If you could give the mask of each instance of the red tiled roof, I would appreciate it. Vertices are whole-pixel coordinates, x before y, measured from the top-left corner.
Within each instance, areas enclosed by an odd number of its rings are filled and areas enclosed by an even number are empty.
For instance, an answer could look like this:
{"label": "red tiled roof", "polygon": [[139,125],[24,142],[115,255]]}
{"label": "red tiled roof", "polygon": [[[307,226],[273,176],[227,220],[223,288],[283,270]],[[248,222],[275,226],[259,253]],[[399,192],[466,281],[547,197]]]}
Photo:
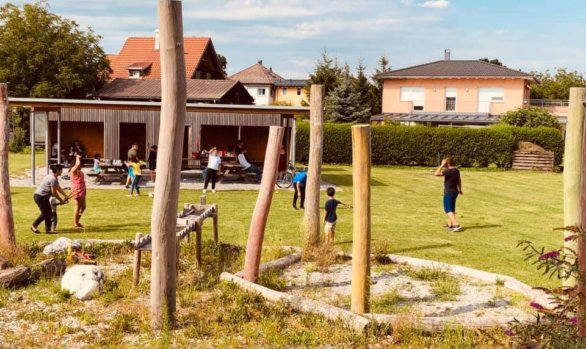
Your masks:
{"label": "red tiled roof", "polygon": [[239,81],[244,84],[273,84],[277,81],[286,80],[271,70],[263,66],[261,62],[258,63],[239,72],[230,76],[230,79]]}
{"label": "red tiled roof", "polygon": [[[161,100],[161,84],[160,80],[126,79],[115,79],[106,85],[95,94],[96,97],[110,99],[129,99],[134,100],[138,99],[147,100]],[[239,84],[245,94],[247,92],[238,81],[230,80],[215,80],[193,79],[187,79],[187,101],[216,101],[221,99],[233,88]],[[252,97],[249,97],[252,102]]]}
{"label": "red tiled roof", "polygon": [[[110,79],[120,78],[125,79],[129,78],[128,67],[139,62],[142,64],[147,63],[153,64],[150,69],[142,79],[161,79],[160,60],[160,51],[155,49],[155,37],[129,37],[122,48],[118,55],[107,55],[110,61],[112,72],[110,75]],[[188,78],[192,77],[206,50],[211,41],[209,37],[184,37],[184,45],[186,69],[186,74]]]}
{"label": "red tiled roof", "polygon": [[468,78],[488,78],[495,77],[518,78],[536,81],[531,75],[524,72],[493,64],[478,60],[442,60],[425,64],[408,67],[379,74],[374,77],[377,79],[419,78],[453,78],[457,77]]}
{"label": "red tiled roof", "polygon": [[152,66],[152,63],[150,62],[137,62],[133,63],[126,68],[129,70],[142,70],[142,71],[146,70]]}

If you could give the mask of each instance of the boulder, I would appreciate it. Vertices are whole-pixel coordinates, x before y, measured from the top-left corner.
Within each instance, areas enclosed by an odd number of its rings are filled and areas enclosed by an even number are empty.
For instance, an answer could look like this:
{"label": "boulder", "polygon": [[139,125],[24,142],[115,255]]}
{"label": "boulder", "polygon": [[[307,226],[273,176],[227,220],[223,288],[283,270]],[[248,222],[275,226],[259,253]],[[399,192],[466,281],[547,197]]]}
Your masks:
{"label": "boulder", "polygon": [[0,287],[13,288],[25,285],[30,282],[31,270],[28,266],[18,266],[11,268],[5,269],[0,271]]}
{"label": "boulder", "polygon": [[81,249],[81,242],[78,240],[72,240],[68,238],[64,237],[60,237],[50,244],[43,249],[43,253],[46,255],[50,255],[62,253],[66,251],[71,244],[72,249],[75,250]]}
{"label": "boulder", "polygon": [[88,300],[101,293],[105,280],[105,276],[100,267],[90,265],[74,265],[65,272],[61,282],[61,288],[75,295],[75,297],[81,300]]}

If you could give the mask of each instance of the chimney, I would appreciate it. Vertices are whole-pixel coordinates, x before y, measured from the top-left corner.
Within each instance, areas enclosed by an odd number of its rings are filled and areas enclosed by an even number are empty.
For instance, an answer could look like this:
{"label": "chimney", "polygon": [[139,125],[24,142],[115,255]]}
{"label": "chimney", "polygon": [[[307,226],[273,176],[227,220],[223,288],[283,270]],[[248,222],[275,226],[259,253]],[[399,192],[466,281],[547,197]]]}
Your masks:
{"label": "chimney", "polygon": [[157,52],[160,48],[160,44],[159,31],[157,28],[154,32],[154,48]]}
{"label": "chimney", "polygon": [[262,60],[258,60],[258,64],[262,65],[263,61]]}
{"label": "chimney", "polygon": [[269,67],[269,72],[273,73],[272,72],[272,67]]}
{"label": "chimney", "polygon": [[445,55],[444,60],[448,61],[451,60],[451,50],[449,49],[445,49],[444,54]]}

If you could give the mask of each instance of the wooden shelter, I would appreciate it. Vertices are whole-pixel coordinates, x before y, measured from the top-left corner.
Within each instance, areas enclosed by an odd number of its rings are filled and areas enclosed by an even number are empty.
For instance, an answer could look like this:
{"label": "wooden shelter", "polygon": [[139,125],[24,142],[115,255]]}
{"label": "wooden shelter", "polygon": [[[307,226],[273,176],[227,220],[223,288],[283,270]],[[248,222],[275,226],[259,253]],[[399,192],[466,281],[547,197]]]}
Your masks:
{"label": "wooden shelter", "polygon": [[[117,101],[56,99],[10,98],[10,107],[25,107],[31,109],[31,142],[35,134],[39,135],[39,125],[44,131],[44,137],[40,137],[48,150],[46,163],[50,162],[49,156],[52,145],[57,144],[59,154],[62,149],[67,149],[74,140],[78,140],[85,146],[88,156],[99,153],[103,159],[125,160],[127,151],[134,142],[139,144],[139,158],[145,159],[147,146],[157,144],[160,120],[160,102]],[[236,144],[238,139],[242,139],[249,151],[248,156],[253,160],[263,160],[270,126],[282,126],[286,128],[284,143],[289,159],[294,159],[295,129],[294,115],[309,112],[307,107],[206,104],[188,104],[183,153],[184,160],[192,159],[194,153],[214,146],[221,150],[226,150],[231,146]]]}

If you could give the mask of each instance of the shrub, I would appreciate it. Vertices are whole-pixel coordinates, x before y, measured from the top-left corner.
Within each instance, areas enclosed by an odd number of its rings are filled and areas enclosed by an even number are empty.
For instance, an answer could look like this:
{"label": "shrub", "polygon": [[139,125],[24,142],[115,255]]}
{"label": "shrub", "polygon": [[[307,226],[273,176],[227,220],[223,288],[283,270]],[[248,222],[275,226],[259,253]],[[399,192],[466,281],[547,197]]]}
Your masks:
{"label": "shrub", "polygon": [[27,145],[27,139],[25,130],[19,127],[15,127],[12,132],[9,143],[9,151],[17,153],[23,151],[23,150]]}
{"label": "shrub", "polygon": [[529,106],[530,107],[522,107],[508,112],[500,116],[499,122],[502,124],[521,127],[549,127],[559,129],[560,127],[557,117],[550,113],[548,110],[541,108]]}
{"label": "shrub", "polygon": [[[466,167],[486,167],[490,165],[501,167],[510,167],[512,160],[512,155],[519,141],[526,141],[533,142],[555,153],[556,164],[560,163],[563,156],[563,141],[560,131],[550,128],[524,128],[504,126],[477,129],[463,128],[443,128],[372,125],[372,164],[383,165],[431,166],[438,165],[438,158],[450,155],[454,157],[458,165]],[[352,159],[351,125],[324,123],[324,134],[323,163],[351,163]],[[309,147],[309,123],[299,122],[297,133],[297,160],[303,162],[308,161]]]}

